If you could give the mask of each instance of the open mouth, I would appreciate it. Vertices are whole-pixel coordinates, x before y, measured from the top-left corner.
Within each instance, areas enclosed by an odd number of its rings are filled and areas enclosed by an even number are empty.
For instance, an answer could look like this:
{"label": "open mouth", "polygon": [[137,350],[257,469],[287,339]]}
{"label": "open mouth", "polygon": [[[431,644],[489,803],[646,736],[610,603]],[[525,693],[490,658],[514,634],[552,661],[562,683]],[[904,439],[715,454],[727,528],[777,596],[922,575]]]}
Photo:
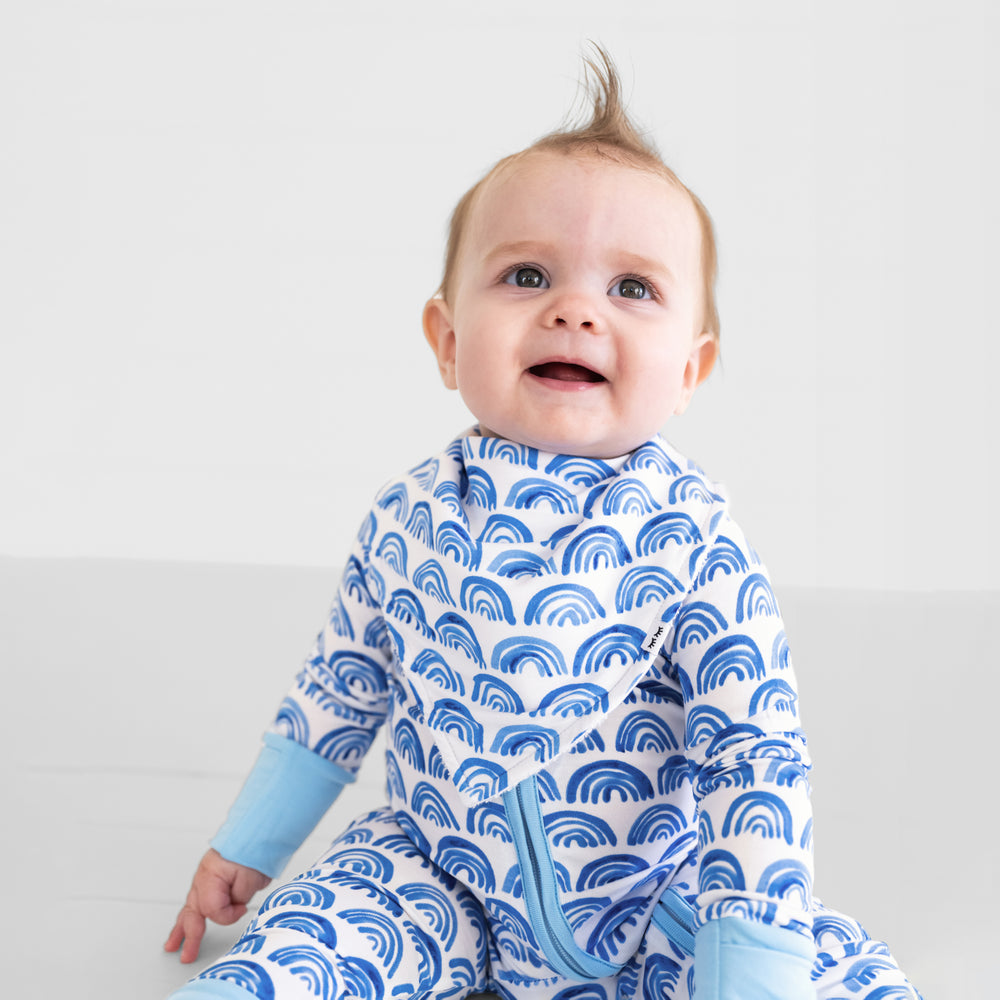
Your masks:
{"label": "open mouth", "polygon": [[557,381],[597,383],[607,381],[602,375],[588,368],[577,364],[564,362],[547,362],[542,364],[531,367],[528,372],[538,377]]}

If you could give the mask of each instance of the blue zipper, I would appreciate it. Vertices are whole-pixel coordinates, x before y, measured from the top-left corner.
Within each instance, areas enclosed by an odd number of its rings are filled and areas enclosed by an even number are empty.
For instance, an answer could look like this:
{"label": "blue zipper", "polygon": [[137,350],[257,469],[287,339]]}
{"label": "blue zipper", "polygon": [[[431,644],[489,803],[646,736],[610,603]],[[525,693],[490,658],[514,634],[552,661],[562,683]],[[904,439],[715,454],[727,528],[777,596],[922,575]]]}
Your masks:
{"label": "blue zipper", "polygon": [[505,809],[515,842],[529,922],[543,952],[551,967],[562,976],[578,980],[593,980],[617,974],[621,967],[590,955],[575,942],[571,929],[559,902],[555,871],[542,822],[536,777],[531,776],[503,794]]}
{"label": "blue zipper", "polygon": [[674,889],[669,889],[661,898],[655,907],[651,918],[652,922],[671,942],[688,955],[694,955],[695,937],[693,927],[694,910],[691,904]]}

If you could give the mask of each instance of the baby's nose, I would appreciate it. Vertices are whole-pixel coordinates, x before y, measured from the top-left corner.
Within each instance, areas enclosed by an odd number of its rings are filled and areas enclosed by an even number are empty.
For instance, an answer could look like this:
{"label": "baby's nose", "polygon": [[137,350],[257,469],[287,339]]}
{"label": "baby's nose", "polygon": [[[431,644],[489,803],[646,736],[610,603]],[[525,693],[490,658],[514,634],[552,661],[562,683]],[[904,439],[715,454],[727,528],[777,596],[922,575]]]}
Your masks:
{"label": "baby's nose", "polygon": [[575,330],[591,331],[595,326],[597,318],[596,311],[593,304],[585,294],[564,295],[559,301],[552,304],[550,315],[550,322],[555,326]]}

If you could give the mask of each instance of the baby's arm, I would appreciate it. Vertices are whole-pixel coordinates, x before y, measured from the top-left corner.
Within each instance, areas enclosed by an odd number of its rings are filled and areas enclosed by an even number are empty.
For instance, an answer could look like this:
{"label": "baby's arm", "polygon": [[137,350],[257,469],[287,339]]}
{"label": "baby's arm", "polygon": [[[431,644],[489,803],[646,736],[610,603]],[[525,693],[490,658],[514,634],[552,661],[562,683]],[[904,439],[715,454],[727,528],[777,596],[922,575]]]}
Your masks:
{"label": "baby's arm", "polygon": [[815,956],[811,911],[811,815],[808,779],[809,762],[797,710],[797,696],[781,618],[763,568],[737,526],[725,517],[714,540],[697,555],[693,587],[676,621],[670,660],[684,691],[687,752],[693,766],[694,791],[699,811],[699,891],[695,948],[695,975],[700,999],[778,997],[796,1000],[814,997],[809,974]]}
{"label": "baby's arm", "polygon": [[215,849],[210,849],[203,857],[194,876],[186,901],[164,946],[166,951],[175,952],[181,948],[180,960],[184,963],[191,963],[197,958],[206,927],[206,917],[222,925],[232,924],[247,912],[247,904],[255,893],[265,887],[271,881],[267,876],[253,869],[225,860]]}
{"label": "baby's arm", "polygon": [[379,604],[368,589],[366,578],[367,552],[362,536],[353,551],[328,620],[311,655],[282,704],[260,754],[226,820],[200,864],[185,904],[166,943],[167,951],[176,951],[184,941],[181,961],[195,960],[205,928],[205,917],[227,925],[242,917],[253,894],[277,875],[353,777],[387,711],[388,685],[385,670],[389,656]]}

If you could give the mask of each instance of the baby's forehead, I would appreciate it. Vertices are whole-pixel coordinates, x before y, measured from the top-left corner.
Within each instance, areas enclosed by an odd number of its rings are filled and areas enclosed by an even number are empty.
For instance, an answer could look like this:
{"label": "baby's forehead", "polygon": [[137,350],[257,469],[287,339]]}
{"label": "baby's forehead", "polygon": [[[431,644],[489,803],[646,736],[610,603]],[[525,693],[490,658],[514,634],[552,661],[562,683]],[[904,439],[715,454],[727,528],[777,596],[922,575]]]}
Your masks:
{"label": "baby's forehead", "polygon": [[501,238],[508,241],[529,240],[539,218],[551,217],[549,210],[554,202],[569,206],[568,215],[577,218],[617,217],[622,230],[643,230],[648,238],[651,228],[642,224],[652,216],[664,221],[662,229],[651,232],[677,247],[677,240],[696,252],[701,235],[697,211],[688,190],[665,168],[661,171],[623,158],[584,152],[530,150],[502,161],[481,182],[466,216],[464,241],[468,249],[481,249]]}

